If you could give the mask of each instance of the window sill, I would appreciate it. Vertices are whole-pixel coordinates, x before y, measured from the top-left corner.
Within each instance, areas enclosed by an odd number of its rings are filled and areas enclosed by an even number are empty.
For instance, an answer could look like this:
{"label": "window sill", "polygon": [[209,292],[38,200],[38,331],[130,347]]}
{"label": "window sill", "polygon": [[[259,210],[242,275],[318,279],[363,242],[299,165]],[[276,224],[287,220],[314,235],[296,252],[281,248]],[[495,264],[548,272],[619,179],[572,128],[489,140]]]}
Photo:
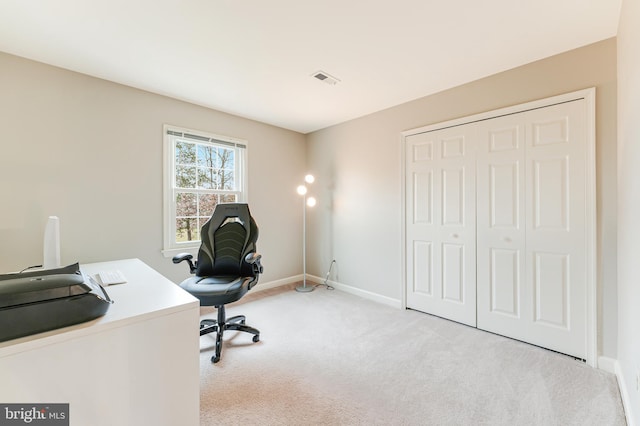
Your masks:
{"label": "window sill", "polygon": [[200,244],[198,243],[197,245],[181,247],[180,248],[166,249],[161,250],[161,252],[165,258],[170,258],[178,254],[185,253],[190,253],[195,257],[199,248]]}

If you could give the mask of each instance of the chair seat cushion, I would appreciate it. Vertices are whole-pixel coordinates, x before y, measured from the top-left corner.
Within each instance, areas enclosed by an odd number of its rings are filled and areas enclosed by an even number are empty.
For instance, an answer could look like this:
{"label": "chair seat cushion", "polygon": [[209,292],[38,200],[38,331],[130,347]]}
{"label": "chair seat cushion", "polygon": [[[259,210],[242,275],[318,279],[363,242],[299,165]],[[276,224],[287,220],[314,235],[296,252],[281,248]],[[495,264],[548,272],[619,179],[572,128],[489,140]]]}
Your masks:
{"label": "chair seat cushion", "polygon": [[249,277],[226,276],[206,277],[193,276],[183,281],[180,285],[183,289],[190,293],[200,300],[200,306],[218,306],[234,302],[240,299],[249,289],[249,285],[253,278]]}

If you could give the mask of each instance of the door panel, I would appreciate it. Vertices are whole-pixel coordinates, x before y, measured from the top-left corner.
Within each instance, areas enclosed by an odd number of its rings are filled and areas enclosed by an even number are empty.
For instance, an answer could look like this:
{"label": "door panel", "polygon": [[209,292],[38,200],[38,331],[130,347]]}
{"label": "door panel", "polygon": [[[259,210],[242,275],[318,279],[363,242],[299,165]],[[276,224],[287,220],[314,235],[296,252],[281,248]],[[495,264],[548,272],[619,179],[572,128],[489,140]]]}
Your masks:
{"label": "door panel", "polygon": [[407,283],[407,307],[475,326],[476,322],[475,243],[475,159],[469,145],[470,134],[458,128],[407,136],[406,141],[406,205]]}
{"label": "door panel", "polygon": [[479,328],[513,337],[518,334],[520,321],[531,309],[527,303],[525,284],[525,249],[526,245],[525,220],[525,134],[526,126],[522,116],[516,114],[488,120],[478,124],[477,172],[477,323]]}
{"label": "door panel", "polygon": [[561,157],[532,161],[533,175],[533,195],[534,227],[537,229],[562,230],[567,231],[569,204],[569,195],[568,157]]}
{"label": "door panel", "polygon": [[433,263],[432,252],[432,243],[423,241],[414,241],[413,260],[414,269],[413,272],[413,292],[416,294],[421,294],[427,296],[433,296],[432,281],[432,267]]}
{"label": "door panel", "polygon": [[433,191],[433,174],[430,170],[426,172],[414,173],[414,185],[412,197],[414,201],[414,223],[432,224],[433,212],[433,199],[432,195]]}
{"label": "door panel", "polygon": [[518,229],[520,221],[519,214],[519,185],[520,179],[519,164],[516,160],[509,162],[493,164],[489,165],[490,181],[489,185],[490,215],[490,223],[492,228],[514,229]]}
{"label": "door panel", "polygon": [[465,212],[464,207],[464,168],[456,169],[443,169],[441,182],[442,184],[441,190],[442,198],[442,224],[452,226],[464,226],[464,218]]}
{"label": "door panel", "polygon": [[464,303],[464,246],[459,244],[444,243],[442,246],[443,265],[442,282],[441,280],[443,299],[453,302]]}
{"label": "door panel", "polygon": [[520,260],[521,256],[519,250],[491,248],[491,253],[490,276],[490,295],[491,305],[490,309],[491,313],[502,315],[506,315],[513,318],[519,318],[520,306],[521,271]]}
{"label": "door panel", "polygon": [[564,353],[586,359],[586,316],[587,285],[586,244],[586,108],[584,99],[528,112],[532,138],[527,148],[527,159],[528,163],[527,184],[532,194],[529,198],[528,217],[526,249],[528,262],[526,277],[535,309],[526,333],[530,342]]}
{"label": "door panel", "polygon": [[[478,327],[493,332],[582,358],[586,356],[586,335],[585,194],[585,116],[581,100],[489,120],[481,124],[479,132],[477,201],[478,211],[477,239],[478,263]],[[504,128],[518,128],[509,134],[518,135],[517,149],[497,151],[491,146],[492,134],[507,134]],[[509,226],[508,219],[517,204],[516,226]],[[510,146],[504,140],[500,146]],[[510,165],[513,174],[506,173]]]}
{"label": "door panel", "polygon": [[534,297],[536,310],[535,313],[535,322],[541,325],[549,325],[568,329],[568,314],[569,308],[568,291],[569,287],[568,266],[569,261],[567,254],[546,253],[534,253]]}

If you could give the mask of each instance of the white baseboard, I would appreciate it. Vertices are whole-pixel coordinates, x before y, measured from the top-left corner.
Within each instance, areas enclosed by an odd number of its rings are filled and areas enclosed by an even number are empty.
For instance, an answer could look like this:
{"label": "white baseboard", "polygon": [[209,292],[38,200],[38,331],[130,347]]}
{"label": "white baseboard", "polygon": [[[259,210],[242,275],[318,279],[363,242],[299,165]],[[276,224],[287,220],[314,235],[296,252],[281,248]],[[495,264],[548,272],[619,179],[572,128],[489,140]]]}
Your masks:
{"label": "white baseboard", "polygon": [[295,276],[289,277],[283,279],[262,283],[264,282],[259,282],[251,291],[260,291],[278,287],[285,285],[291,284],[302,281],[304,275],[300,274]]}
{"label": "white baseboard", "polygon": [[[351,286],[334,281],[328,279],[327,283],[333,287],[342,291],[362,297],[366,299],[370,300],[400,309],[403,306],[400,300],[395,299]],[[319,284],[324,283],[324,279],[308,274],[307,279]]]}
{"label": "white baseboard", "polygon": [[612,374],[616,374],[616,366],[619,362],[617,360],[609,357],[601,356],[599,356],[597,362],[597,368]]}
{"label": "white baseboard", "polygon": [[[398,309],[402,308],[402,304],[400,300],[395,299],[384,296],[334,281],[330,280],[326,283],[335,288],[364,298],[370,300],[390,306]],[[282,279],[263,283],[261,282],[252,289],[252,291],[260,291],[278,287],[303,281],[303,275],[301,274]],[[307,280],[317,284],[324,284],[324,279],[319,277],[307,274]]]}
{"label": "white baseboard", "polygon": [[[366,299],[396,308],[401,309],[403,305],[401,301],[390,297],[384,296],[352,286],[329,280],[327,284],[344,292],[354,294],[363,298]],[[260,291],[278,287],[289,284],[293,284],[302,281],[302,274],[277,280],[264,283],[259,283],[250,291]],[[310,281],[316,284],[324,284],[324,279],[315,276],[307,274],[307,281]]]}
{"label": "white baseboard", "polygon": [[601,356],[598,359],[598,368],[602,370],[616,375],[618,386],[621,396],[623,406],[626,420],[628,426],[636,426],[634,420],[630,415],[630,408],[631,400],[627,390],[626,382],[622,373],[619,361],[617,359]]}
{"label": "white baseboard", "polygon": [[[402,305],[399,300],[379,295],[375,293],[364,290],[337,282],[329,280],[327,283],[335,288],[358,296],[394,307],[401,309]],[[303,274],[292,276],[281,279],[267,282],[260,281],[256,286],[252,288],[253,292],[266,290],[290,284],[299,283],[303,281]],[[307,274],[307,280],[316,284],[324,284],[324,279],[319,277]]]}

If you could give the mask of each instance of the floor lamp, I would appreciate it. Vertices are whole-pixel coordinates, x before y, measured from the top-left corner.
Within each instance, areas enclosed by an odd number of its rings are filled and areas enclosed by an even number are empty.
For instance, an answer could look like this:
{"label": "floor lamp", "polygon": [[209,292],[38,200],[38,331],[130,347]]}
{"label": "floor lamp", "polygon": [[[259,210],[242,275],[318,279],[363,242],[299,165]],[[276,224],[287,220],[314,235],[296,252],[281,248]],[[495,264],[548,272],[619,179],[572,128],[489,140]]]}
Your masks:
{"label": "floor lamp", "polygon": [[[301,292],[309,292],[314,290],[314,287],[306,285],[306,208],[315,206],[317,200],[313,197],[307,197],[307,187],[304,185],[299,185],[297,189],[298,194],[303,196],[303,243],[302,247],[303,265],[303,284],[296,287],[296,291]],[[305,182],[309,184],[313,183],[315,179],[313,175],[309,174],[305,176]]]}

